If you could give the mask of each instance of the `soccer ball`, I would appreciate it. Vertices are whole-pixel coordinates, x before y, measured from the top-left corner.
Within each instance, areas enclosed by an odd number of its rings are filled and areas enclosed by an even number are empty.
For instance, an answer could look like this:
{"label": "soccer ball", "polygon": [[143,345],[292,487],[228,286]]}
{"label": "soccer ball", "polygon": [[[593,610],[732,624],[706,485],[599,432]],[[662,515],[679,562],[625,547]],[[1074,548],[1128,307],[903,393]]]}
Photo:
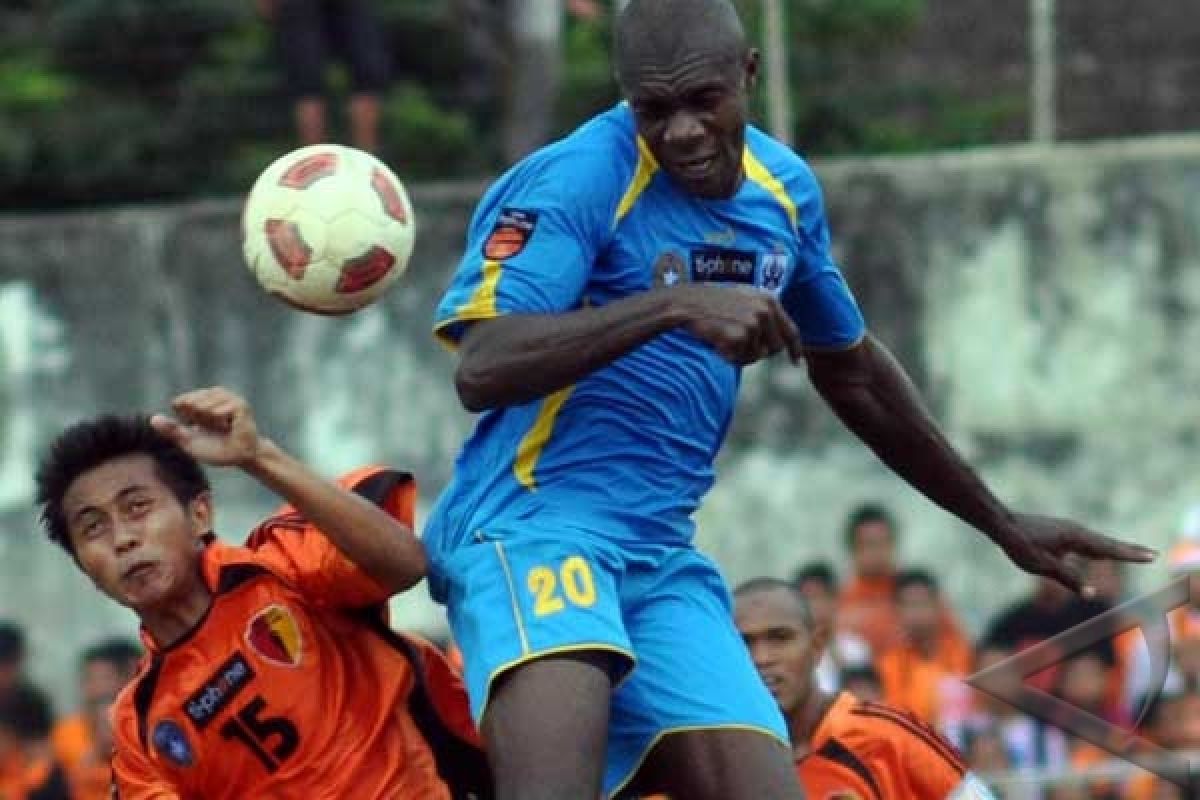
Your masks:
{"label": "soccer ball", "polygon": [[404,186],[387,166],[370,154],[345,146],[322,144],[297,149],[277,159],[260,174],[247,197],[242,214],[242,243],[245,262],[261,287],[297,309],[327,315],[349,314],[378,299],[406,270],[414,242],[414,214]]}

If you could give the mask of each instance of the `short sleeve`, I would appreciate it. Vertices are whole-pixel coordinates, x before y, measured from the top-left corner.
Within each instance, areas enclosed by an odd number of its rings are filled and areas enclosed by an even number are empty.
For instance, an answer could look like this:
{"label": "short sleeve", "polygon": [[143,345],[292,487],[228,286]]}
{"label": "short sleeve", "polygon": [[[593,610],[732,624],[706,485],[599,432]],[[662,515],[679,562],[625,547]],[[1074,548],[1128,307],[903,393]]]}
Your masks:
{"label": "short sleeve", "polygon": [[796,245],[799,254],[798,263],[781,295],[781,303],[797,327],[804,346],[815,349],[848,349],[861,341],[865,334],[865,322],[855,299],[831,255],[830,233],[820,186],[811,171],[806,166],[792,193],[797,203]]}
{"label": "short sleeve", "polygon": [[562,313],[579,307],[597,257],[609,240],[619,192],[619,169],[604,160],[605,141],[601,139],[588,147],[561,144],[535,155],[503,177],[480,202],[470,225],[465,252],[455,274],[436,311],[434,330],[440,340],[452,348],[460,339],[467,323],[513,313]]}
{"label": "short sleeve", "polygon": [[[387,601],[392,594],[340,551],[325,535],[292,509],[285,507],[255,529],[247,544],[270,570],[294,586],[315,606],[329,608],[358,609],[376,606]],[[412,528],[416,495],[416,485],[410,474],[372,467],[356,471],[339,478],[338,483],[370,500],[408,527]]]}

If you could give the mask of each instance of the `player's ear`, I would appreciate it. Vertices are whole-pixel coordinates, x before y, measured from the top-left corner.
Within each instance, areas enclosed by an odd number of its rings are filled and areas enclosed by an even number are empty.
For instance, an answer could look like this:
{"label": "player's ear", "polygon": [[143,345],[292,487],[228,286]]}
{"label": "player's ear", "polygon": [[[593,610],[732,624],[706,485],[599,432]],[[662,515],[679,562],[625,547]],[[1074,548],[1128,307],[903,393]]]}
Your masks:
{"label": "player's ear", "polygon": [[212,533],[214,520],[211,491],[203,491],[195,496],[188,504],[187,510],[192,536],[199,543],[204,541],[205,537]]}
{"label": "player's ear", "polygon": [[759,76],[760,68],[760,51],[756,48],[749,48],[745,56],[743,63],[743,88],[747,93],[751,92],[756,88]]}

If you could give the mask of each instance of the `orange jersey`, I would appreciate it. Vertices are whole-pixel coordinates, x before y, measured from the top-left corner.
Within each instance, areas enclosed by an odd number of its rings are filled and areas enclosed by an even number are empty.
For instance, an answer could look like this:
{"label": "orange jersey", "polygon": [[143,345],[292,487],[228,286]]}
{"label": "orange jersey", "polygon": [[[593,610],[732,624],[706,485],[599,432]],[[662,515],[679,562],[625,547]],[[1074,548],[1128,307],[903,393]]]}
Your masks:
{"label": "orange jersey", "polygon": [[[252,798],[323,800],[443,800],[462,795],[443,780],[461,780],[468,770],[448,768],[447,761],[461,755],[473,769],[484,769],[462,682],[431,644],[392,633],[385,620],[387,592],[296,513],[286,509],[256,530],[245,548],[212,542],[201,555],[202,574],[213,593],[212,604],[201,623],[183,640],[163,649],[143,635],[149,654],[134,681],[120,694],[114,709],[116,795],[124,800],[242,800]],[[343,481],[411,525],[415,490],[408,476],[388,471],[355,474]]]}
{"label": "orange jersey", "polygon": [[911,715],[880,704],[861,702],[844,691],[829,709],[812,738],[810,752],[796,762],[797,773],[808,797],[820,800],[889,800],[894,797],[909,800],[945,800],[952,797],[988,797],[976,784],[957,750],[931,728]]}
{"label": "orange jersey", "polygon": [[82,714],[76,714],[62,719],[54,725],[51,735],[51,742],[55,758],[68,770],[86,757],[93,749],[93,738],[86,719]]}

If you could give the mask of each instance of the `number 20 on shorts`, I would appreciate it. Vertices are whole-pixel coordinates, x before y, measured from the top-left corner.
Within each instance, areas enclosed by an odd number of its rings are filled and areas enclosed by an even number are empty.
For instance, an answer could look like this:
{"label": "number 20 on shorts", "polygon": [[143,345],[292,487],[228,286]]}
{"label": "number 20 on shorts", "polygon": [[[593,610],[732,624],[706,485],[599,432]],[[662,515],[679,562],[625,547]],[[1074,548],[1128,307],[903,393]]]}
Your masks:
{"label": "number 20 on shorts", "polygon": [[589,564],[581,556],[570,556],[563,561],[556,571],[552,566],[538,565],[529,570],[526,581],[527,587],[534,597],[534,616],[541,617],[557,613],[565,609],[567,603],[580,608],[592,607],[597,599],[594,579]]}

